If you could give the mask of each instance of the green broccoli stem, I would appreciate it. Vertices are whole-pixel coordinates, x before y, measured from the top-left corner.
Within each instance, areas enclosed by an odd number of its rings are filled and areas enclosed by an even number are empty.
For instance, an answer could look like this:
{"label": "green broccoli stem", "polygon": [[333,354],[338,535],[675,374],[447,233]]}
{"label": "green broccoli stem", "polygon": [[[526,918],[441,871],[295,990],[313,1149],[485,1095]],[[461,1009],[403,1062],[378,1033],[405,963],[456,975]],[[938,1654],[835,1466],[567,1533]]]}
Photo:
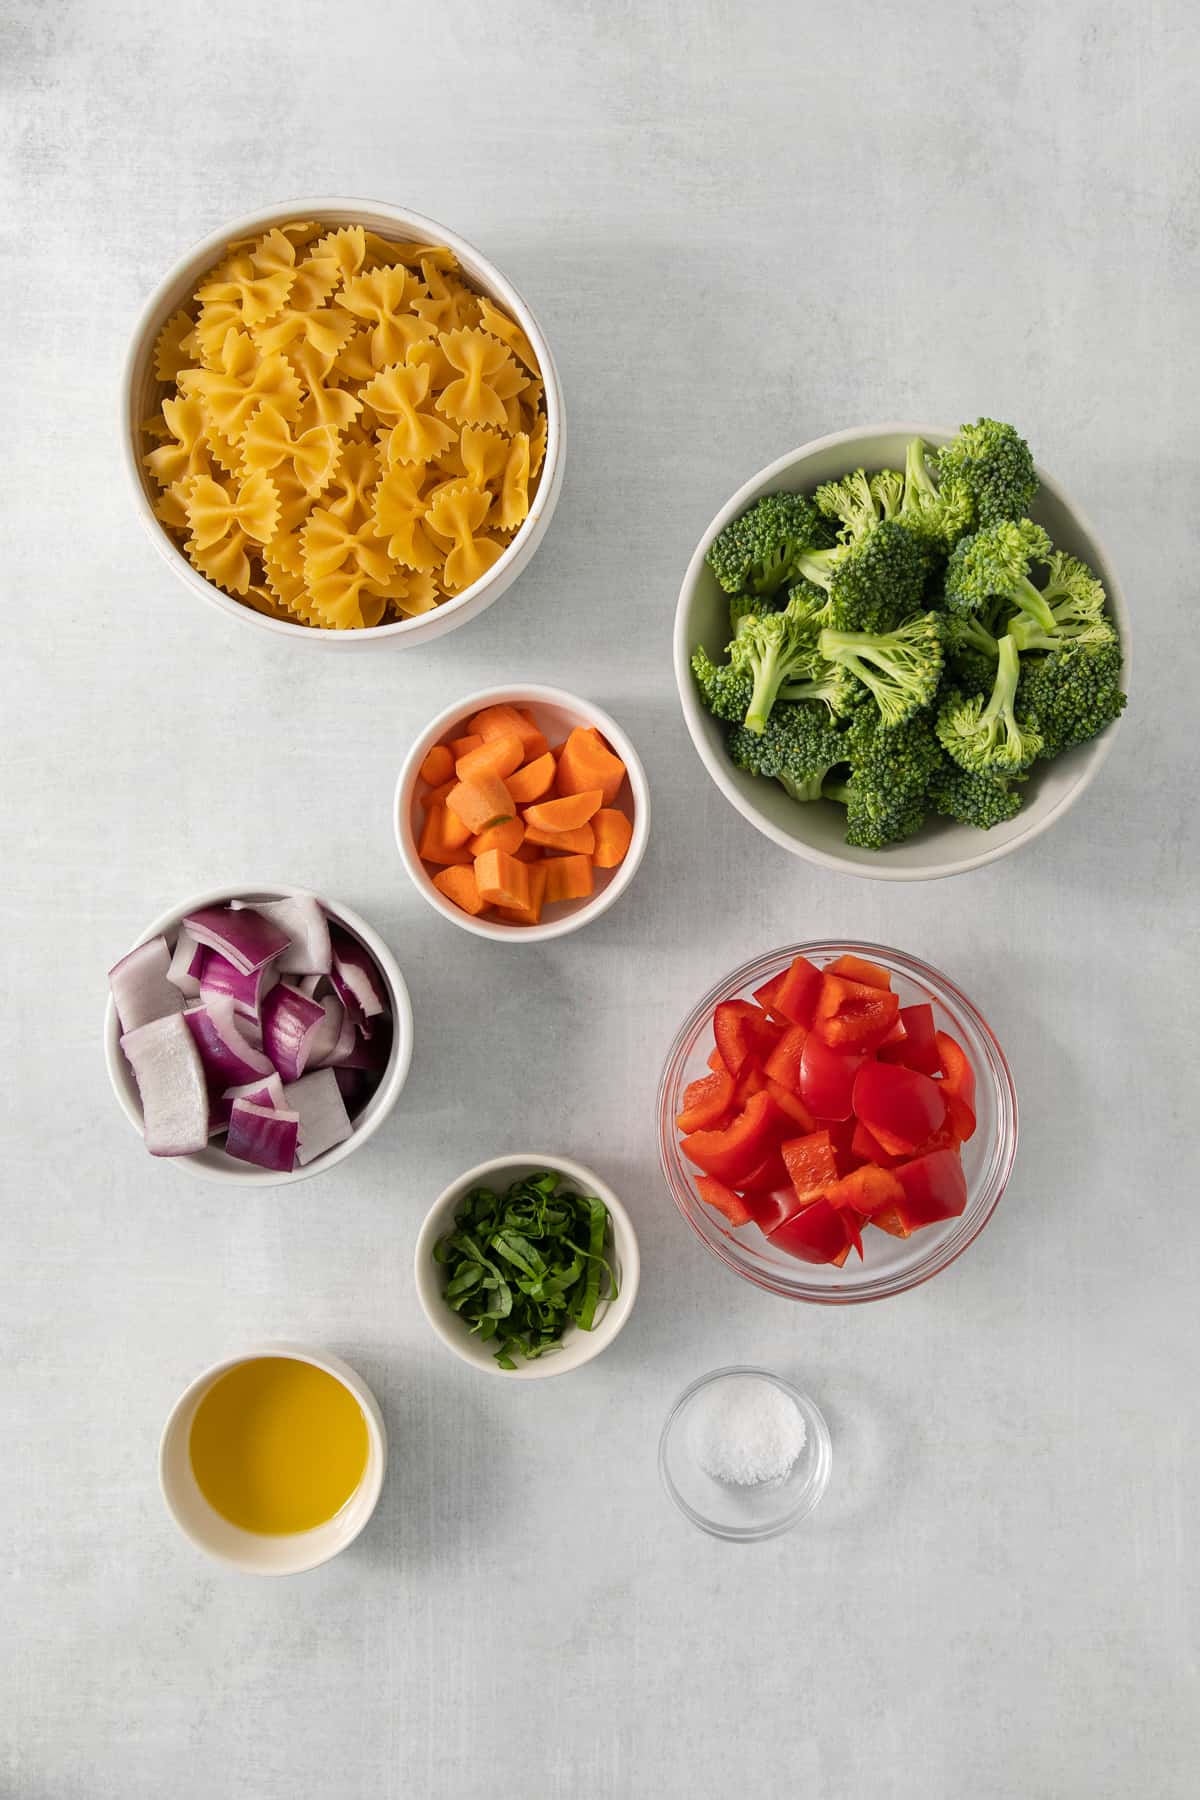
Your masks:
{"label": "green broccoli stem", "polygon": [[833,571],[842,553],[841,548],[831,550],[808,551],[801,554],[797,561],[798,574],[828,592]]}
{"label": "green broccoli stem", "polygon": [[851,790],[849,782],[827,781],[822,785],[821,792],[823,797],[847,806],[851,798]]}
{"label": "green broccoli stem", "polygon": [[905,495],[912,491],[919,491],[932,500],[937,498],[937,491],[929,471],[924,440],[918,437],[911,440],[907,446],[905,464]]}
{"label": "green broccoli stem", "polygon": [[998,663],[998,672],[991,696],[980,717],[980,725],[989,727],[1001,718],[1008,720],[1013,717],[1013,706],[1020,669],[1017,643],[1010,632],[999,640],[997,647]]}
{"label": "green broccoli stem", "polygon": [[777,649],[772,648],[763,652],[753,665],[754,675],[751,699],[744,722],[747,729],[760,737],[765,730],[780,687],[780,655]]}
{"label": "green broccoli stem", "polygon": [[776,778],[790,798],[801,803],[812,803],[822,796],[822,776],[816,775],[803,782],[798,782],[786,775],[780,774]]}
{"label": "green broccoli stem", "polygon": [[994,658],[998,652],[998,640],[975,615],[965,615],[955,621],[955,635],[968,646]]}
{"label": "green broccoli stem", "polygon": [[1030,581],[1027,576],[1020,576],[1009,592],[1009,596],[1019,608],[1047,632],[1052,632],[1055,627],[1055,616],[1047,599]]}

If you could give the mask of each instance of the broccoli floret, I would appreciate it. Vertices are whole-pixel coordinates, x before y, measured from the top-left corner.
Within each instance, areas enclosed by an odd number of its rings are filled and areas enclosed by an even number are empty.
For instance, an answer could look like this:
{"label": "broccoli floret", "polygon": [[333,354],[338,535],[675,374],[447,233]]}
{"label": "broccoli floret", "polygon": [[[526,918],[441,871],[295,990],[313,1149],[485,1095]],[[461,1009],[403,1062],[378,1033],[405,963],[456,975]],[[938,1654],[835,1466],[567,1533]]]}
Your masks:
{"label": "broccoli floret", "polygon": [[844,735],[850,757],[850,776],[846,782],[827,781],[822,791],[826,797],[839,800],[847,806],[847,842],[858,847],[880,849],[911,836],[921,827],[927,811],[926,793],[931,776],[944,760],[928,715],[917,715],[897,727],[888,727],[872,712],[858,714]]}
{"label": "broccoli floret", "polygon": [[1115,642],[1115,633],[1106,616],[1106,596],[1104,587],[1089,567],[1077,558],[1057,552],[1048,558],[1046,585],[1040,592],[1041,601],[1049,610],[1050,622],[1032,614],[1024,604],[1009,626],[1020,650],[1057,651],[1072,643],[1101,646]]}
{"label": "broccoli floret", "polygon": [[943,758],[941,765],[931,778],[927,798],[937,813],[963,824],[986,830],[1015,816],[1023,804],[1022,777],[1011,777],[984,772],[969,772],[948,758]]}
{"label": "broccoli floret", "polygon": [[945,592],[948,610],[964,615],[994,615],[999,601],[1026,611],[1047,630],[1053,628],[1049,604],[1028,577],[1033,561],[1051,557],[1051,541],[1043,529],[1028,519],[998,522],[958,542],[947,565]]}
{"label": "broccoli floret", "polygon": [[1016,643],[1008,633],[999,641],[995,682],[986,703],[981,693],[968,697],[953,688],[945,694],[937,716],[937,736],[953,760],[968,771],[1010,775],[1024,772],[1042,751],[1043,739],[1029,721],[1016,718],[1015,702],[1020,666]]}
{"label": "broccoli floret", "polygon": [[1095,737],[1121,713],[1127,698],[1121,688],[1122,665],[1119,646],[1114,642],[1097,647],[1077,645],[1043,656],[1030,656],[1022,660],[1016,700],[1043,738],[1042,755],[1049,758]]}
{"label": "broccoli floret", "polygon": [[819,654],[828,661],[845,668],[868,688],[874,697],[884,725],[898,726],[919,710],[931,706],[942,675],[943,657],[939,620],[934,612],[912,617],[892,631],[883,634],[825,629],[816,641]]}
{"label": "broccoli floret", "polygon": [[799,575],[798,560],[802,553],[830,544],[831,531],[810,499],[800,494],[784,493],[761,497],[747,512],[729,523],[709,546],[705,558],[721,587],[730,594],[772,595]]}
{"label": "broccoli floret", "polygon": [[940,484],[960,483],[962,492],[970,502],[972,517],[970,523],[983,528],[1002,520],[1017,520],[1027,513],[1039,486],[1029,446],[1010,425],[981,417],[975,424],[963,424],[953,441],[936,452]]}
{"label": "broccoli floret", "polygon": [[845,667],[818,659],[814,672],[810,678],[801,681],[791,680],[781,688],[779,698],[785,701],[800,701],[811,700],[823,702],[833,719],[842,719],[852,714],[866,698],[866,690],[854,675]]}
{"label": "broccoli floret", "polygon": [[880,477],[871,478],[860,468],[838,481],[827,482],[817,488],[814,498],[817,506],[825,517],[837,523],[839,540],[846,544],[861,538],[885,516],[876,490]]}
{"label": "broccoli floret", "polygon": [[882,471],[871,477],[871,493],[882,517],[889,519],[896,517],[901,507],[904,488],[904,476],[898,471],[889,469]]}
{"label": "broccoli floret", "polygon": [[800,558],[799,574],[828,593],[828,624],[849,631],[887,631],[920,605],[928,568],[917,542],[894,521],[881,520],[858,538],[826,550],[807,553]]}
{"label": "broccoli floret", "polygon": [[735,637],[748,620],[776,610],[773,598],[748,594],[739,594],[730,597],[729,608],[730,629]]}
{"label": "broccoli floret", "polygon": [[935,483],[929,467],[927,448],[922,438],[914,438],[907,447],[902,497],[894,515],[909,532],[936,552],[948,552],[962,535],[970,529],[974,514],[971,496],[961,477],[957,475],[944,476],[940,483]]}
{"label": "broccoli floret", "polygon": [[811,801],[820,797],[823,780],[848,757],[845,736],[831,724],[828,709],[814,702],[782,703],[775,705],[764,732],[758,735],[741,726],[727,733],[731,759],[740,769],[780,781],[795,800]]}
{"label": "broccoli floret", "polygon": [[693,654],[691,665],[699,689],[701,702],[712,715],[723,721],[740,724],[750,704],[753,684],[749,673],[726,664],[714,664],[704,647],[698,647]]}
{"label": "broccoli floret", "polygon": [[816,635],[809,607],[802,599],[790,603],[780,612],[770,612],[743,620],[729,648],[731,665],[748,673],[754,686],[744,722],[749,731],[761,734],[781,689],[787,683],[806,682],[824,673],[823,664],[816,654]]}

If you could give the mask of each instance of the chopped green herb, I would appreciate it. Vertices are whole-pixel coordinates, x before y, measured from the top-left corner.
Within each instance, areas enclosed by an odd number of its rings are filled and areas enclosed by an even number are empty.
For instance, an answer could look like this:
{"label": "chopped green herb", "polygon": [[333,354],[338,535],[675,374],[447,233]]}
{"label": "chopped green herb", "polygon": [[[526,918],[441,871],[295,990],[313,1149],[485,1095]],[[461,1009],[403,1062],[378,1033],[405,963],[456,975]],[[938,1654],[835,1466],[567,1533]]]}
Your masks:
{"label": "chopped green herb", "polygon": [[617,1298],[618,1280],[605,1252],[612,1242],[608,1209],[601,1200],[562,1188],[558,1174],[545,1170],[513,1184],[503,1196],[483,1186],[470,1190],[456,1209],[454,1228],[435,1243],[434,1259],[449,1271],[443,1298],[484,1342],[496,1343],[495,1359],[502,1368],[515,1369],[515,1355],[530,1360],[556,1350],[569,1321],[588,1331],[594,1328],[599,1305]]}

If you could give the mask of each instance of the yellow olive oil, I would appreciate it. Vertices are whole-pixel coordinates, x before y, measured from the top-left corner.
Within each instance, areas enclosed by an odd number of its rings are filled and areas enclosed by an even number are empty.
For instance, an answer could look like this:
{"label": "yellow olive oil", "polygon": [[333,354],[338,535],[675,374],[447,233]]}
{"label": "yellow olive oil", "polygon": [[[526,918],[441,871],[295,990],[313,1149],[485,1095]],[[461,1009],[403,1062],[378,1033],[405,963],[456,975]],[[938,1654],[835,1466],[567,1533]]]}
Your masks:
{"label": "yellow olive oil", "polygon": [[310,1363],[287,1357],[262,1357],[236,1365],[213,1383],[196,1408],[189,1439],[190,1462],[199,1488],[214,1509],[233,1524],[253,1533],[272,1535],[296,1533],[319,1526],[334,1517],[354,1493],[364,1473],[368,1455],[367,1427],[359,1402],[339,1379]]}

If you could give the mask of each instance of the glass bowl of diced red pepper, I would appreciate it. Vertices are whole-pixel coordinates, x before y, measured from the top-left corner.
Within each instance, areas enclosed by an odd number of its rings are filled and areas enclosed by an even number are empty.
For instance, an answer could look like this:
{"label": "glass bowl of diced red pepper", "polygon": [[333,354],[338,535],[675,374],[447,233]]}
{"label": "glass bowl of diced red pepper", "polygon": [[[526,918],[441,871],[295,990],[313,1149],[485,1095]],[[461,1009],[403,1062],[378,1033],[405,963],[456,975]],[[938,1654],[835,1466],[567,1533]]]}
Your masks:
{"label": "glass bowl of diced red pepper", "polygon": [[979,1235],[1003,1193],[1015,1158],[1018,1123],[1016,1092],[1004,1053],[982,1014],[949,978],[913,956],[875,944],[818,942],[782,947],[736,969],[700,1001],[681,1027],[667,1060],[659,1091],[660,1154],[667,1183],[683,1216],[714,1254],[743,1277],[785,1297],[830,1304],[863,1302],[906,1291],[947,1267]]}

